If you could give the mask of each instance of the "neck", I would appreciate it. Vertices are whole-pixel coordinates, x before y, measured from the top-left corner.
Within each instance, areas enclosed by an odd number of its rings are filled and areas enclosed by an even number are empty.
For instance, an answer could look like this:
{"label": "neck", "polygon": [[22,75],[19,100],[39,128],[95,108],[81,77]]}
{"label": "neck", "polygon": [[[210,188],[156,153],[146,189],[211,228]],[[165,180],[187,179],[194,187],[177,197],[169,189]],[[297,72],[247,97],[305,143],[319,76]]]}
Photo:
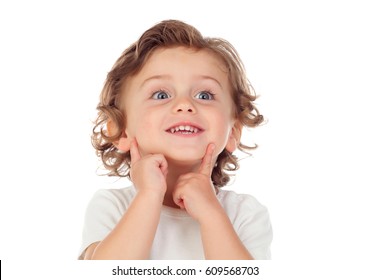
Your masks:
{"label": "neck", "polygon": [[170,207],[177,208],[179,207],[174,203],[172,194],[176,185],[177,181],[180,176],[188,173],[195,172],[197,171],[200,165],[200,163],[199,162],[190,164],[174,162],[168,160],[168,172],[166,181],[167,183],[167,189],[164,200],[163,204]]}

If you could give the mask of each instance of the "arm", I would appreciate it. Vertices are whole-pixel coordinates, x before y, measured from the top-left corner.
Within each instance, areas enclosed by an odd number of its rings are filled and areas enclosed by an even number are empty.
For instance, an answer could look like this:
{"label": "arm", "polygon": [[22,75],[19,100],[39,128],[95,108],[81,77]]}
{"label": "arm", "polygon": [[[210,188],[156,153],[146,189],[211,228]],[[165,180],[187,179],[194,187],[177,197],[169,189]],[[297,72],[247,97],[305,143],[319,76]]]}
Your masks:
{"label": "arm", "polygon": [[[148,259],[151,247],[159,220],[162,201],[162,197],[156,193],[148,191],[139,191],[127,211],[119,222],[109,235],[96,246],[91,254],[91,259]],[[150,212],[146,210],[150,208]],[[87,251],[85,256],[88,256]]]}
{"label": "arm", "polygon": [[96,259],[147,259],[149,255],[159,221],[162,204],[166,188],[166,183],[165,179],[167,172],[167,163],[162,155],[151,155],[141,158],[138,149],[137,143],[134,141],[131,146],[131,157],[132,161],[131,174],[131,178],[137,190],[137,193],[124,215],[115,227],[101,243],[94,243],[87,249],[85,258]]}
{"label": "arm", "polygon": [[252,260],[253,258],[240,240],[223,208],[219,205],[220,208],[201,222],[200,223],[200,227],[204,251],[206,259],[223,259]]}
{"label": "arm", "polygon": [[206,259],[253,259],[251,255],[240,240],[231,223],[227,215],[218,200],[215,193],[214,187],[211,181],[211,175],[213,164],[212,156],[214,149],[214,144],[209,144],[198,172],[196,173],[189,173],[181,176],[178,180],[173,196],[175,203],[188,212],[193,218],[199,222],[202,239],[203,247]]}

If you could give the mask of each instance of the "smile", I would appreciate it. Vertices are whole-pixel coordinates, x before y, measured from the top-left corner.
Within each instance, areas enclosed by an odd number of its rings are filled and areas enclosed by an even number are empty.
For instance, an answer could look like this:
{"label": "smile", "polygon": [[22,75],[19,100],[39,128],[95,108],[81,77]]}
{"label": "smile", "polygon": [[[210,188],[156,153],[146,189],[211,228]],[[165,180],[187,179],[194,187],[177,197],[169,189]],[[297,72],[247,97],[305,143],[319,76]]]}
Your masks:
{"label": "smile", "polygon": [[198,133],[203,131],[202,129],[193,125],[184,125],[180,124],[182,125],[176,125],[166,130],[168,132],[172,134],[186,134],[198,134]]}

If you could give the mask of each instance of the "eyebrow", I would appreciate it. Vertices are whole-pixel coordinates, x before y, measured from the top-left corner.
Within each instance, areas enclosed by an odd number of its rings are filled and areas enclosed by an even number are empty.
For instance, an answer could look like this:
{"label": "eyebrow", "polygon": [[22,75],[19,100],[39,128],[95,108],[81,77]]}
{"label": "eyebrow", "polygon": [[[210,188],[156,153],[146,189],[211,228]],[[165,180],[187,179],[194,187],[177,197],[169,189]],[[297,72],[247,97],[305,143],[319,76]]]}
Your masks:
{"label": "eyebrow", "polygon": [[218,84],[218,85],[222,90],[223,88],[223,87],[221,83],[215,78],[210,76],[205,75],[201,75],[197,77],[201,78],[199,79],[211,80]]}
{"label": "eyebrow", "polygon": [[[171,75],[167,74],[163,74],[165,75],[155,75],[150,77],[146,79],[141,83],[140,87],[143,87],[145,83],[146,83],[152,80],[169,80],[171,79]],[[222,90],[223,88],[223,87],[221,83],[215,78],[207,75],[199,75],[195,77],[200,80],[211,80],[215,82]]]}
{"label": "eyebrow", "polygon": [[171,76],[169,75],[155,75],[153,76],[152,76],[146,79],[142,82],[140,87],[141,87],[146,83],[152,80],[170,80]]}

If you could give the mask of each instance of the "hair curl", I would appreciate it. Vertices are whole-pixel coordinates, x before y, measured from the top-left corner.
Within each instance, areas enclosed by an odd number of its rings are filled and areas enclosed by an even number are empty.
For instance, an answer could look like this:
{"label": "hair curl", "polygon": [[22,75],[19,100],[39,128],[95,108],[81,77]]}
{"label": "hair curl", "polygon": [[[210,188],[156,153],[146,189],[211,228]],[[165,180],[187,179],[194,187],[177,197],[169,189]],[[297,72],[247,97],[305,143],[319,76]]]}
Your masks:
{"label": "hair curl", "polygon": [[[235,108],[234,113],[236,119],[241,126],[255,127],[263,123],[263,117],[252,102],[257,98],[252,87],[247,80],[243,64],[235,48],[225,39],[203,37],[199,31],[192,26],[178,20],[167,20],[159,23],[149,29],[134,43],[125,50],[115,63],[108,74],[100,96],[100,101],[97,107],[98,114],[93,127],[92,142],[97,154],[101,159],[110,176],[129,177],[130,159],[129,152],[124,153],[118,150],[114,144],[121,136],[126,124],[126,117],[124,111],[121,107],[121,89],[128,77],[133,76],[139,72],[152,53],[159,48],[182,46],[199,50],[204,49],[211,51],[222,60],[227,68]],[[224,149],[218,157],[212,173],[212,180],[215,186],[221,187],[229,183],[230,177],[227,171],[236,171],[239,167],[238,160],[236,156]],[[242,152],[258,146],[250,147],[239,142],[238,147]],[[112,122],[115,128],[114,133],[107,131],[106,126],[107,122]]]}

